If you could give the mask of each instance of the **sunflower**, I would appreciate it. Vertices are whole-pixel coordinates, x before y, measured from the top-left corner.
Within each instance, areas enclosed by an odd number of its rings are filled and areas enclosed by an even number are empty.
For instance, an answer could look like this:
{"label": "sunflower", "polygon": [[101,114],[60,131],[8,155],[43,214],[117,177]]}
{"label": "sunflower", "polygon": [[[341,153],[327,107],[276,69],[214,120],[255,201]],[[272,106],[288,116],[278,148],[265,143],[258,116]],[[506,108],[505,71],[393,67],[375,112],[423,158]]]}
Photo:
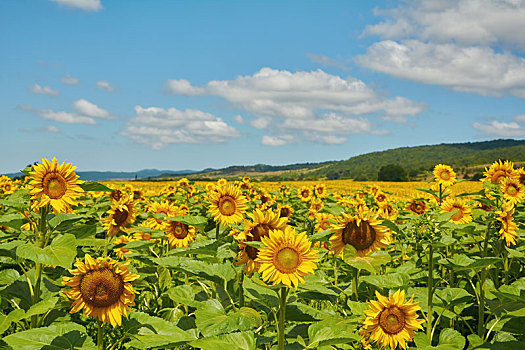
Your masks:
{"label": "sunflower", "polygon": [[196,231],[195,227],[176,221],[170,221],[165,229],[166,235],[170,248],[174,248],[188,247],[194,240],[196,236]]}
{"label": "sunflower", "polygon": [[302,201],[307,202],[311,200],[313,194],[311,189],[310,188],[306,186],[302,186],[298,191],[298,196]]}
{"label": "sunflower", "polygon": [[456,213],[451,216],[451,221],[457,224],[466,224],[471,222],[472,220],[471,210],[462,199],[458,198],[447,197],[441,205],[441,213],[457,211]]}
{"label": "sunflower", "polygon": [[304,232],[297,234],[295,230],[288,226],[283,230],[271,230],[268,236],[261,237],[261,242],[265,245],[259,251],[256,262],[260,263],[260,267],[259,271],[262,275],[262,280],[271,282],[275,285],[281,283],[290,288],[293,286],[297,288],[299,282],[305,284],[304,276],[312,273],[317,267],[315,263],[318,259],[317,252],[311,249],[311,243]]}
{"label": "sunflower", "polygon": [[420,311],[419,303],[413,301],[414,296],[411,297],[409,301],[405,303],[405,294],[403,290],[399,290],[392,295],[385,297],[376,291],[377,301],[369,301],[367,303],[371,309],[365,311],[366,318],[363,325],[366,328],[362,334],[378,344],[383,348],[389,345],[392,350],[396,349],[398,345],[402,348],[406,350],[406,342],[410,342],[415,335],[415,330],[422,329],[421,325],[424,321],[418,318],[417,311]]}
{"label": "sunflower", "polygon": [[268,236],[270,230],[284,230],[288,221],[288,217],[279,217],[279,212],[275,212],[270,210],[262,211],[256,208],[251,216],[252,221],[245,220],[244,231],[239,233],[237,237],[240,249],[236,263],[238,265],[246,264],[244,270],[245,273],[249,274],[258,270],[259,264],[255,262],[259,252],[257,248],[245,244],[245,242],[260,241],[263,236]]}
{"label": "sunflower", "polygon": [[15,186],[13,182],[10,178],[6,176],[0,175],[0,195],[3,194],[10,194],[14,192],[15,188]]}
{"label": "sunflower", "polygon": [[[178,208],[173,204],[167,201],[161,202],[153,202],[148,206],[147,211],[156,214],[164,214],[166,218],[175,216],[178,212]],[[147,226],[154,229],[163,230],[165,229],[168,223],[167,221],[157,218],[147,218]]]}
{"label": "sunflower", "polygon": [[228,183],[228,181],[224,178],[220,178],[217,182],[217,186],[226,186]]}
{"label": "sunflower", "polygon": [[293,209],[291,206],[287,205],[281,205],[278,207],[279,213],[279,215],[281,218],[286,217],[284,218],[289,218],[291,217],[293,213]]}
{"label": "sunflower", "polygon": [[518,168],[516,171],[516,176],[518,179],[518,180],[522,186],[525,186],[525,169],[523,168]]}
{"label": "sunflower", "polygon": [[424,213],[428,208],[425,202],[421,200],[414,200],[407,204],[406,209],[413,212],[414,213],[420,215]]}
{"label": "sunflower", "polygon": [[383,203],[379,205],[379,209],[378,214],[379,212],[379,217],[386,219],[391,220],[397,217],[398,212],[397,211],[391,204],[387,203]]}
{"label": "sunflower", "polygon": [[189,186],[189,180],[186,178],[182,178],[178,180],[177,185],[180,187],[185,187]]}
{"label": "sunflower", "polygon": [[509,177],[515,177],[516,173],[512,162],[506,160],[503,164],[501,160],[500,160],[495,162],[487,170],[486,167],[483,175],[486,177],[482,180],[494,183],[501,183],[504,178]]}
{"label": "sunflower", "polygon": [[[131,237],[123,235],[124,236],[120,236],[112,242],[116,245],[124,244],[137,240],[135,237]],[[125,247],[121,247],[119,248],[113,248],[113,250],[117,256],[121,259],[123,258],[125,254],[131,253],[133,252],[129,249]]]}
{"label": "sunflower", "polygon": [[136,202],[137,203],[132,194],[126,198],[125,197],[120,200],[113,203],[110,210],[108,212],[108,217],[102,219],[103,227],[109,237],[113,237],[120,231],[125,231],[126,227],[130,225],[135,222],[137,214],[135,207]]}
{"label": "sunflower", "polygon": [[76,269],[68,270],[74,277],[63,277],[63,284],[72,288],[63,293],[73,301],[70,313],[75,313],[83,309],[85,315],[94,317],[105,323],[109,323],[114,327],[121,324],[121,316],[124,315],[127,319],[127,314],[129,307],[134,305],[135,291],[129,282],[136,280],[140,276],[127,270],[127,264],[122,264],[108,257],[93,259],[90,255],[86,254],[84,263],[78,259],[75,263]]}
{"label": "sunflower", "polygon": [[225,186],[220,186],[214,191],[208,193],[208,199],[210,203],[209,211],[214,219],[216,221],[223,225],[236,224],[242,221],[247,207],[247,200],[242,194],[240,189],[232,184],[229,184]]}
{"label": "sunflower", "polygon": [[323,208],[324,206],[324,202],[319,198],[315,198],[311,200],[309,210],[316,212]]}
{"label": "sunflower", "polygon": [[60,166],[54,157],[51,162],[44,158],[41,163],[38,163],[33,166],[33,171],[29,172],[30,180],[29,184],[32,188],[30,191],[33,200],[40,200],[33,204],[33,208],[39,208],[44,207],[50,204],[55,213],[61,213],[72,212],[71,207],[77,204],[77,200],[83,191],[79,185],[81,182],[74,171],[77,168],[68,163],[63,162]]}
{"label": "sunflower", "polygon": [[378,191],[374,196],[375,200],[377,203],[379,205],[383,203],[386,203],[387,197],[385,193],[381,191]]}
{"label": "sunflower", "polygon": [[339,222],[333,229],[334,233],[330,238],[331,248],[335,255],[341,255],[344,249],[347,244],[352,245],[356,250],[359,256],[365,256],[369,253],[384,248],[391,243],[391,233],[389,229],[381,224],[377,218],[377,214],[367,211],[359,211],[356,216],[343,213],[341,218],[339,218]]}
{"label": "sunflower", "polygon": [[439,164],[434,167],[433,174],[436,182],[441,185],[447,187],[451,186],[455,183],[456,179],[456,174],[450,166],[442,164]]}
{"label": "sunflower", "polygon": [[498,220],[501,222],[501,226],[499,232],[501,239],[505,240],[507,246],[516,244],[517,239],[518,235],[516,231],[517,229],[517,225],[513,219],[514,209],[513,205],[509,202],[504,202],[500,211],[495,211],[499,216]]}
{"label": "sunflower", "polygon": [[511,178],[507,177],[502,180],[500,184],[500,188],[503,194],[504,198],[508,201],[513,205],[514,205],[522,201],[525,197],[525,188],[520,183],[519,179],[516,177]]}
{"label": "sunflower", "polygon": [[321,183],[322,184],[316,184],[314,187],[314,192],[317,197],[324,197],[326,194],[326,187],[325,185]]}
{"label": "sunflower", "polygon": [[328,213],[316,213],[314,218],[315,220],[315,232],[320,232],[329,229],[332,225],[331,219],[332,220],[336,217],[332,214]]}

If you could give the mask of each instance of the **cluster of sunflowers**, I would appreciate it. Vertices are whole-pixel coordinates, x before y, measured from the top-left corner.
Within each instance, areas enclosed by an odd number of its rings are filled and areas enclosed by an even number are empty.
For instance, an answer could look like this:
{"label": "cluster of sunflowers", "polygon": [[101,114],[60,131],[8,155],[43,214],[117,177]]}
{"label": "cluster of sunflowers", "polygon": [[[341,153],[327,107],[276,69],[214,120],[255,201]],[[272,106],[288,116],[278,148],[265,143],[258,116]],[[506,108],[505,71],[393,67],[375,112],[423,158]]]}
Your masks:
{"label": "cluster of sunflowers", "polygon": [[[70,313],[80,312],[115,327],[122,325],[122,316],[127,318],[137,293],[132,283],[140,278],[130,265],[134,260],[134,248],[141,242],[148,242],[150,253],[157,257],[167,256],[200,240],[216,240],[236,242],[236,257],[231,261],[241,268],[241,276],[258,276],[265,282],[280,289],[279,348],[284,347],[284,318],[288,292],[296,289],[321,266],[333,266],[333,288],[338,289],[337,264],[367,261],[373,263],[378,251],[395,251],[398,244],[402,246],[402,259],[408,259],[407,246],[418,253],[418,264],[424,264],[420,253],[434,243],[430,237],[448,226],[435,220],[440,215],[447,215],[446,223],[462,227],[472,222],[475,213],[490,212],[500,238],[510,247],[520,242],[516,218],[525,198],[525,172],[523,168],[515,169],[511,161],[496,162],[486,169],[482,181],[483,191],[455,196],[451,189],[457,182],[457,177],[451,166],[440,164],[433,169],[433,181],[420,197],[404,201],[396,200],[392,194],[376,185],[368,185],[352,194],[330,193],[324,183],[296,188],[281,184],[276,191],[271,191],[246,176],[238,181],[221,180],[200,185],[184,178],[152,191],[147,183],[97,185],[92,189],[77,176],[71,163],[59,163],[53,158],[34,165],[29,172],[25,182],[14,182],[5,177],[0,177],[0,199],[18,190],[25,191],[31,196],[31,211],[20,212],[26,223],[20,227],[21,233],[33,231],[34,241],[44,250],[52,238],[47,229],[49,217],[88,211],[90,206],[107,208],[102,215],[96,216],[97,237],[105,240],[103,250],[95,250],[76,260],[69,276],[63,276],[63,284],[69,287],[62,292],[72,301]],[[417,316],[421,308],[413,296],[405,302],[405,291],[401,289],[385,297],[375,289],[376,300],[368,299],[360,334],[363,348],[371,348],[373,341],[382,348],[405,348],[426,321],[428,331],[432,325],[431,304],[424,321]],[[39,286],[43,265],[36,261],[33,300],[39,302]],[[352,292],[358,302],[359,270],[352,267],[354,281]],[[403,241],[403,228],[410,232],[413,223],[414,230],[413,242]],[[431,248],[426,263],[432,280],[433,257]],[[429,297],[434,291],[430,280]],[[433,329],[426,334],[432,339]],[[2,231],[10,230],[2,225]]]}

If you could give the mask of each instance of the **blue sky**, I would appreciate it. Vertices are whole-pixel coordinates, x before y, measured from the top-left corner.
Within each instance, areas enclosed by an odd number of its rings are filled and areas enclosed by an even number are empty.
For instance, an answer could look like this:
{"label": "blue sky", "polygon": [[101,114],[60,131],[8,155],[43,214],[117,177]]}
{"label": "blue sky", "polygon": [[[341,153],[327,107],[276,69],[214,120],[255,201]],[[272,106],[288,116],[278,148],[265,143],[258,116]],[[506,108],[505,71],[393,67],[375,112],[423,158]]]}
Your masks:
{"label": "blue sky", "polygon": [[426,1],[206,1],[70,0],[5,0],[0,2],[0,114],[1,118],[0,143],[4,148],[0,162],[0,173],[14,172],[44,157],[71,162],[80,170],[132,171],[147,168],[179,170],[264,163],[272,165],[345,159],[364,153],[405,146],[525,137],[525,30],[525,1],[438,0]]}

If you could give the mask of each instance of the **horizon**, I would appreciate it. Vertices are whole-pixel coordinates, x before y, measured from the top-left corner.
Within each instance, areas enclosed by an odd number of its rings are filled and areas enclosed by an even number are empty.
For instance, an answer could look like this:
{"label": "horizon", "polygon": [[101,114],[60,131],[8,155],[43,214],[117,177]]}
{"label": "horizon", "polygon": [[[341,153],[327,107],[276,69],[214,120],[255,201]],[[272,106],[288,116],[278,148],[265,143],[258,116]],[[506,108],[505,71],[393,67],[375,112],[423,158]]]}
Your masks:
{"label": "horizon", "polygon": [[275,166],[345,160],[360,155],[404,147],[510,139],[522,140],[525,136],[525,38],[518,34],[525,32],[525,1],[429,1],[350,2],[331,0],[316,3],[294,0],[283,2],[140,2],[96,0],[24,0],[0,2],[0,26],[7,35],[0,37],[2,47],[0,85],[1,144],[5,150],[0,167],[0,174],[14,173],[43,158],[69,162],[79,171],[130,172],[148,169],[201,170],[262,164]]}

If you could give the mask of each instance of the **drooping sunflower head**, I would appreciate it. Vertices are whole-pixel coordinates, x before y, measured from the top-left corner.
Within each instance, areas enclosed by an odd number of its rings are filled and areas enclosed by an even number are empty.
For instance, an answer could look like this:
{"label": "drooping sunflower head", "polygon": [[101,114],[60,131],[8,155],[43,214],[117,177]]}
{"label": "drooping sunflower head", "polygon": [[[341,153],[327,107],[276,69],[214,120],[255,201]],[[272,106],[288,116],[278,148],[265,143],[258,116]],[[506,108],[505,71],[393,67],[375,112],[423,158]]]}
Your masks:
{"label": "drooping sunflower head", "polygon": [[493,183],[501,183],[504,178],[510,177],[514,177],[516,173],[515,172],[514,166],[512,162],[508,161],[503,162],[500,160],[495,162],[488,168],[490,169],[485,169],[483,181],[487,181]]}
{"label": "drooping sunflower head", "polygon": [[516,204],[524,200],[525,196],[525,188],[519,181],[518,177],[506,177],[501,181],[500,186],[501,191],[503,194],[504,198],[512,204]]}
{"label": "drooping sunflower head", "polygon": [[107,232],[107,236],[112,237],[116,235],[120,231],[125,231],[127,227],[135,222],[137,214],[137,211],[135,207],[137,201],[134,199],[133,195],[128,195],[130,196],[120,198],[122,199],[113,203],[110,210],[108,212],[108,216],[102,220],[104,230]]}
{"label": "drooping sunflower head", "polygon": [[76,269],[69,270],[73,277],[63,277],[63,284],[72,287],[63,293],[73,301],[70,312],[75,313],[82,310],[85,315],[94,317],[105,323],[109,323],[114,327],[121,324],[121,316],[124,315],[127,319],[127,314],[129,307],[134,305],[135,291],[130,283],[135,280],[140,276],[129,271],[126,264],[122,264],[108,257],[92,259],[90,255],[86,254],[84,262],[79,260],[75,263]]}
{"label": "drooping sunflower head", "polygon": [[515,211],[513,204],[510,202],[503,202],[501,209],[495,213],[499,215],[498,219],[501,223],[500,230],[499,229],[500,238],[505,240],[507,246],[516,244],[518,236],[517,231],[517,225],[513,219],[514,209]]}
{"label": "drooping sunflower head", "polygon": [[434,168],[433,172],[434,178],[437,183],[442,185],[446,187],[452,186],[455,183],[456,179],[456,174],[450,166],[442,164],[437,164]]}
{"label": "drooping sunflower head", "polygon": [[60,166],[57,161],[54,157],[51,162],[46,159],[42,159],[42,163],[38,163],[33,166],[33,171],[29,172],[30,178],[29,186],[31,187],[30,193],[35,201],[32,208],[39,208],[51,205],[55,212],[64,213],[72,211],[71,207],[77,204],[77,200],[81,195],[83,191],[79,185],[81,182],[75,172],[76,168],[70,163],[63,162]]}
{"label": "drooping sunflower head", "polygon": [[451,216],[451,221],[457,224],[466,224],[472,222],[471,208],[460,198],[447,197],[441,205],[441,212],[443,213],[448,212],[452,212],[457,211]]}
{"label": "drooping sunflower head", "polygon": [[259,251],[256,247],[249,246],[244,242],[260,242],[262,237],[268,236],[271,230],[284,230],[288,221],[288,217],[279,217],[279,212],[275,212],[271,210],[267,210],[263,211],[256,208],[251,216],[252,221],[246,220],[244,226],[244,231],[239,233],[238,238],[240,251],[239,252],[236,264],[239,265],[245,264],[244,272],[248,274],[258,270],[259,265],[256,261]]}
{"label": "drooping sunflower head", "polygon": [[311,200],[313,193],[311,188],[306,186],[303,186],[298,190],[297,194],[300,199],[305,202],[307,202]]}
{"label": "drooping sunflower head", "polygon": [[220,186],[214,191],[208,193],[208,200],[210,203],[209,211],[214,219],[216,221],[224,225],[236,224],[242,222],[247,206],[247,201],[238,187],[231,184],[224,186]]}
{"label": "drooping sunflower head", "polygon": [[292,228],[288,226],[283,230],[271,230],[268,236],[263,236],[260,241],[265,245],[260,250],[256,260],[260,265],[259,271],[262,275],[264,281],[270,282],[274,285],[281,283],[290,288],[298,286],[299,282],[304,283],[304,277],[309,274],[313,273],[317,267],[316,263],[318,260],[317,252],[311,249],[311,243],[304,232],[299,234]]}
{"label": "drooping sunflower head", "polygon": [[416,214],[420,215],[424,213],[428,208],[425,202],[421,200],[415,200],[415,199],[410,202],[407,205],[406,209]]}
{"label": "drooping sunflower head", "polygon": [[344,213],[339,219],[339,223],[333,226],[333,230],[334,234],[330,237],[331,249],[335,255],[341,255],[346,245],[350,245],[355,248],[359,256],[363,257],[369,253],[386,247],[392,240],[390,230],[386,227],[377,219],[378,215],[369,211],[365,212],[363,211],[354,216]]}
{"label": "drooping sunflower head", "polygon": [[425,321],[418,318],[417,311],[420,311],[419,303],[413,301],[414,295],[405,303],[405,294],[403,290],[399,290],[392,295],[385,297],[380,294],[376,291],[377,302],[374,300],[367,302],[370,309],[365,311],[366,318],[363,325],[366,329],[362,334],[378,344],[383,348],[389,346],[391,350],[397,349],[398,344],[401,348],[406,349],[406,342],[410,342],[415,335],[415,331],[422,328],[421,324]]}
{"label": "drooping sunflower head", "polygon": [[175,248],[188,247],[194,240],[196,236],[196,228],[187,224],[176,221],[169,221],[167,226],[165,229],[167,240],[170,248]]}
{"label": "drooping sunflower head", "polygon": [[286,217],[284,218],[289,218],[291,217],[293,213],[293,209],[291,206],[287,205],[281,205],[278,207],[279,213],[279,215],[281,218]]}

